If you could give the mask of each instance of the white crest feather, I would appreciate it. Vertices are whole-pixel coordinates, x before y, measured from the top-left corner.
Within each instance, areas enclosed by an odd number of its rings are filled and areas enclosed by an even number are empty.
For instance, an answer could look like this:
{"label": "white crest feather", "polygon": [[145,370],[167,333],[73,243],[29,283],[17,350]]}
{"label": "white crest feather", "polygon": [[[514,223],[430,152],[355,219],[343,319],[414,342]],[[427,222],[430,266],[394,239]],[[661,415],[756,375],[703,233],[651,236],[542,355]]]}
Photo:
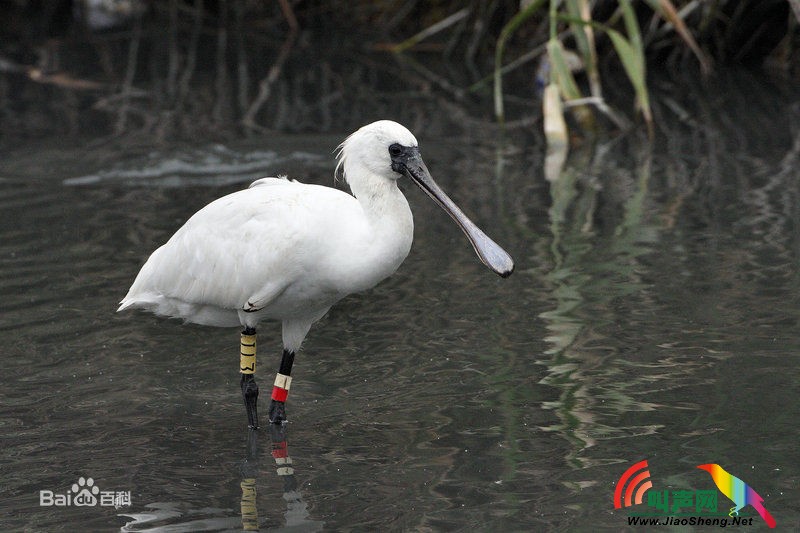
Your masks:
{"label": "white crest feather", "polygon": [[[351,157],[356,157],[369,166],[382,166],[374,161],[367,160],[369,157],[378,158],[387,157],[388,148],[391,144],[398,143],[404,146],[418,146],[418,142],[412,133],[399,123],[389,120],[381,120],[362,127],[347,137],[335,150],[337,161],[333,178],[338,179],[340,168],[342,178],[348,182],[347,175],[348,162]],[[375,150],[376,147],[384,147],[384,150]]]}

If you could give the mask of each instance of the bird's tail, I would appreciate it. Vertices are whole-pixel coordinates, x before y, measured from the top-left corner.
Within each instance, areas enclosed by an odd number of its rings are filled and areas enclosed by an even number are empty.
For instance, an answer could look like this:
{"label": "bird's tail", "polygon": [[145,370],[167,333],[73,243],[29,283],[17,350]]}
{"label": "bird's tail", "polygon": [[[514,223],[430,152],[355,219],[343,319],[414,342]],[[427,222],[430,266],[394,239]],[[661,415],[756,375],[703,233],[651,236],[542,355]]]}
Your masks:
{"label": "bird's tail", "polygon": [[776,528],[776,521],[764,506],[762,501],[757,501],[750,504],[756,509],[756,510],[762,518],[767,524],[769,528]]}

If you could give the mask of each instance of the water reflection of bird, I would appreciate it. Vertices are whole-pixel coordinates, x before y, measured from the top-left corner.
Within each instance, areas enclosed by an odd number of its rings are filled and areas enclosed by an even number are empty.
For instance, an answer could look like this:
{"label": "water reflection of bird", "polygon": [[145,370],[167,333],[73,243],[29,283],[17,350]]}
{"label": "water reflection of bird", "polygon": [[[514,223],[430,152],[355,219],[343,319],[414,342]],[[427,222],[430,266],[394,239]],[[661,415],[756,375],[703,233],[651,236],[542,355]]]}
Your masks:
{"label": "water reflection of bird", "polygon": [[739,511],[748,504],[753,506],[770,528],[776,527],[776,521],[763,505],[763,498],[758,495],[752,488],[743,481],[730,474],[717,464],[703,464],[696,467],[708,472],[712,477],[714,482],[718,488],[723,494],[734,502],[735,506],[729,510],[731,516],[738,515]]}
{"label": "water reflection of bird", "polygon": [[[324,528],[324,522],[312,520],[308,507],[298,486],[293,467],[293,463],[288,451],[287,434],[287,426],[280,424],[272,424],[269,429],[273,458],[275,462],[277,475],[283,480],[283,498],[286,503],[285,526],[286,530],[295,529],[307,532],[320,531]],[[263,524],[258,512],[257,479],[260,468],[260,456],[258,444],[258,431],[250,428],[247,439],[247,456],[241,464],[241,513],[242,531],[258,531]],[[274,514],[274,506],[268,510]]]}
{"label": "water reflection of bird", "polygon": [[272,424],[285,421],[285,408],[294,356],[313,323],[322,317],[334,303],[349,294],[367,289],[394,273],[409,252],[413,235],[413,220],[407,201],[397,186],[398,177],[407,176],[452,216],[465,233],[482,262],[504,278],[514,270],[511,257],[474,225],[433,181],[421,157],[415,137],[402,125],[389,121],[379,121],[360,128],[341,144],[338,159],[353,195],[335,189],[277,178],[259,179],[247,189],[222,197],[200,210],[145,262],[118,310],[138,308],[204,325],[245,327],[241,337],[241,386],[250,427],[258,427],[256,404],[259,389],[255,382],[256,327],[262,319],[282,320],[283,355],[270,402],[269,419]]}

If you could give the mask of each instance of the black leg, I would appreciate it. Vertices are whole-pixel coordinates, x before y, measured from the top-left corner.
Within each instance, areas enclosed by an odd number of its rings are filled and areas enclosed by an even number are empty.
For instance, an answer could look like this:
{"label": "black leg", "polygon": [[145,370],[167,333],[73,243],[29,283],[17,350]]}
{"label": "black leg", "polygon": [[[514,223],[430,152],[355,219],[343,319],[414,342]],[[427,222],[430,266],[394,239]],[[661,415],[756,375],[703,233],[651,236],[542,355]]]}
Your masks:
{"label": "black leg", "polygon": [[291,381],[291,371],[295,353],[284,349],[280,366],[273,389],[269,410],[269,420],[271,424],[282,424],[286,422],[285,403],[287,399]]}
{"label": "black leg", "polygon": [[241,380],[241,387],[248,420],[248,427],[254,429],[258,429],[257,401],[259,390],[258,386],[252,374],[243,374]]}
{"label": "black leg", "polygon": [[256,332],[254,328],[247,327],[241,334],[240,349],[240,371],[242,375],[240,384],[248,419],[248,426],[253,429],[258,428],[257,401],[259,390],[256,382],[254,376],[256,364]]}

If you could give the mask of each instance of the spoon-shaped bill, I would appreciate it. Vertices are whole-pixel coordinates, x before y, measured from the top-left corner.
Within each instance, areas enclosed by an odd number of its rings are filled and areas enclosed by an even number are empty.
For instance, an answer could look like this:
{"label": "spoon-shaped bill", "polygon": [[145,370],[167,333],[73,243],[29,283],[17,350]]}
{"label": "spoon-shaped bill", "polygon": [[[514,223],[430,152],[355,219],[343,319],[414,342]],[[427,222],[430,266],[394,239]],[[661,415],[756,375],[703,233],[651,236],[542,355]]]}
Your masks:
{"label": "spoon-shaped bill", "polygon": [[403,172],[453,218],[468,238],[481,261],[489,268],[502,277],[507,277],[513,272],[514,266],[513,260],[508,253],[504,250],[471,221],[437,184],[432,178],[421,156],[416,155],[404,161]]}

